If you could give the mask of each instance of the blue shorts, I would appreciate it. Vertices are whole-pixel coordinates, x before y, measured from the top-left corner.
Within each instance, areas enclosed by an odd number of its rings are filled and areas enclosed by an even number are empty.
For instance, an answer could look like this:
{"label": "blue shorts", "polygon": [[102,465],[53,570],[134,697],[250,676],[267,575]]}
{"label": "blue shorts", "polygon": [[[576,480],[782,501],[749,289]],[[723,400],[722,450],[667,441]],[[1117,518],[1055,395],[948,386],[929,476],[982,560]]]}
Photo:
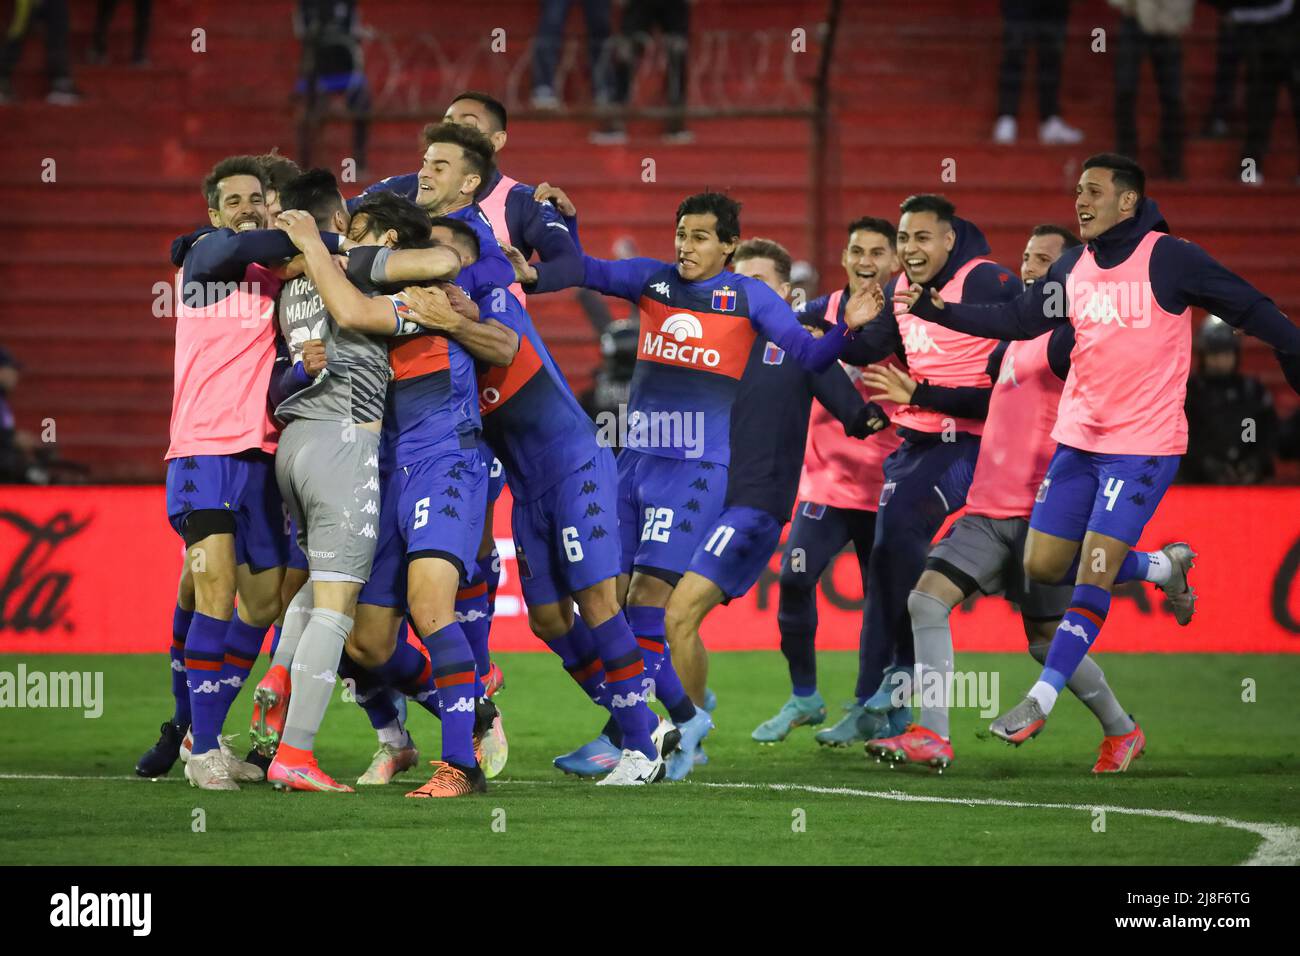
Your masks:
{"label": "blue shorts", "polygon": [[462,588],[475,570],[485,517],[488,469],[477,448],[448,450],[407,466],[397,467],[382,479],[378,541],[369,579],[361,591],[357,602],[385,607],[406,607],[407,562],[420,557],[441,557],[457,567]]}
{"label": "blue shorts", "polygon": [[1134,547],[1174,478],[1181,456],[1110,455],[1086,452],[1059,444],[1036,496],[1030,522],[1030,529],[1072,541],[1081,541],[1089,531],[1115,538]]}
{"label": "blue shorts", "polygon": [[757,581],[778,549],[783,523],[764,511],[744,506],[733,506],[726,509],[706,535],[692,557],[688,570],[704,577],[714,583],[724,593],[726,601],[743,596]]}
{"label": "blue shorts", "polygon": [[625,448],[617,458],[620,538],[622,543],[622,573],[630,573],[633,569],[644,570],[674,585],[688,567],[695,552],[723,510],[728,474],[727,466],[710,462],[667,458]]}
{"label": "blue shorts", "polygon": [[480,454],[484,461],[489,464],[489,475],[487,500],[489,504],[496,503],[507,484],[503,464],[493,453],[488,445],[484,442],[479,442],[479,448]]}
{"label": "blue shorts", "polygon": [[512,529],[522,590],[526,605],[535,606],[569,599],[570,595],[621,573],[621,543],[617,528],[619,479],[613,453],[602,447],[594,457],[535,500],[513,504]]}
{"label": "blue shorts", "polygon": [[237,455],[193,456],[172,459],[167,462],[166,483],[166,507],[171,526],[184,538],[188,516],[195,511],[223,511],[233,515],[237,564],[246,564],[255,572],[285,565],[288,551],[284,529],[284,507],[276,481],[273,456],[261,451],[248,451]]}

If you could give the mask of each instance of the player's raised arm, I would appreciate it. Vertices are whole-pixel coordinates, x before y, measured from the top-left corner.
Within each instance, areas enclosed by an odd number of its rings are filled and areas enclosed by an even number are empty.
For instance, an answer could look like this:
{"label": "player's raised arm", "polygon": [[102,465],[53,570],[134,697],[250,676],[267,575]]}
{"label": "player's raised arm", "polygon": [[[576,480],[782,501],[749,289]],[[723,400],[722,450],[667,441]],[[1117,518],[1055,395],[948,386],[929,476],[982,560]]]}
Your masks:
{"label": "player's raised arm", "polygon": [[373,281],[382,284],[395,284],[455,279],[461,270],[460,257],[453,248],[438,245],[427,248],[391,249],[382,258],[376,257],[375,267],[382,270],[382,275],[372,275]]}
{"label": "player's raised arm", "polygon": [[[645,283],[651,275],[669,267],[668,263],[646,258],[634,258],[619,260],[605,260],[583,255],[583,271],[580,281],[574,284],[605,294],[625,299],[634,303],[638,301]],[[522,258],[515,249],[511,257],[515,264],[516,275],[528,294],[550,291],[565,287],[543,288],[539,281],[540,275],[535,266],[522,262]]]}
{"label": "player's raised arm", "polygon": [[392,335],[402,327],[395,305],[384,297],[367,297],[356,288],[338,265],[321,238],[310,214],[301,210],[290,210],[281,214],[277,222],[278,227],[304,255],[306,273],[316,287],[326,308],[341,328],[371,334]]}
{"label": "player's raised arm", "polygon": [[813,338],[802,325],[788,304],[765,284],[757,280],[747,278],[742,280],[749,299],[751,321],[758,330],[785,351],[806,369],[817,372],[827,369],[838,359],[846,343],[853,334],[849,325],[836,325],[820,338]]}
{"label": "player's raised arm", "polygon": [[[242,278],[248,266],[254,264],[270,265],[290,259],[298,254],[298,249],[287,235],[279,229],[253,230],[238,232],[228,229],[220,229],[197,236],[184,258],[185,282],[236,281]],[[318,234],[318,238],[331,253],[338,252],[341,237],[335,234]]]}
{"label": "player's raised arm", "polygon": [[915,285],[905,286],[901,283],[894,296],[895,301],[905,304],[912,314],[959,332],[986,338],[1009,340],[1031,339],[1069,321],[1066,294],[1066,278],[1077,257],[1067,252],[1049,270],[1046,276],[1015,297],[992,303],[979,305],[944,302],[936,290]]}
{"label": "player's raised arm", "polygon": [[551,202],[538,200],[534,194],[533,201],[527,204],[520,228],[522,242],[536,251],[539,260],[534,267],[542,292],[549,288],[566,288],[580,284],[584,274],[583,254],[576,244],[565,219]]}
{"label": "player's raised arm", "polygon": [[890,302],[890,296],[897,280],[891,279],[878,296],[872,286],[865,286],[846,300],[843,306],[845,317],[856,322],[864,320],[843,350],[841,360],[852,365],[868,365],[882,360],[898,352],[902,345],[897,320]]}
{"label": "player's raised arm", "polygon": [[1170,236],[1160,238],[1152,251],[1150,267],[1154,298],[1161,307],[1177,315],[1190,306],[1202,308],[1221,318],[1230,325],[1265,342],[1280,352],[1300,357],[1300,329],[1262,292],[1215,260],[1196,244]]}

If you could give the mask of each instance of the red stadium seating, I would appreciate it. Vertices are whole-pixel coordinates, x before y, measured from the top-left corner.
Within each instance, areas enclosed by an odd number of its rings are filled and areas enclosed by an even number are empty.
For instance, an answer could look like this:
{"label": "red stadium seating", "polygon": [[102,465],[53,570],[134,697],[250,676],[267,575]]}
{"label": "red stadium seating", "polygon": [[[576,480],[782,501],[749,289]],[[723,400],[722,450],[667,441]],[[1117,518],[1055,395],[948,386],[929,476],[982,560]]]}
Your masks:
{"label": "red stadium seating", "polygon": [[[172,280],[165,256],[172,237],[205,221],[197,183],[212,162],[226,153],[296,150],[294,86],[299,55],[287,0],[156,3],[150,68],[124,66],[130,23],[124,5],[112,36],[113,65],[76,68],[86,104],[59,109],[41,103],[41,43],[32,41],[14,83],[25,102],[0,109],[0,226],[8,240],[0,268],[0,338],[27,366],[15,407],[24,428],[53,417],[63,456],[88,462],[96,479],[160,480],[170,407],[172,323],[152,312],[160,284]],[[894,216],[901,197],[916,191],[943,191],[985,229],[1001,262],[1015,266],[1029,228],[1042,220],[1072,224],[1072,186],[1083,156],[1112,147],[1113,55],[1090,52],[1091,30],[1116,27],[1115,13],[1102,3],[1074,4],[1065,68],[1065,118],[1088,133],[1079,147],[1040,147],[1033,136],[1032,84],[1026,83],[1018,148],[990,144],[1000,27],[995,0],[921,0],[884,6],[847,0],[833,58],[827,228],[817,253],[827,287],[837,280],[841,221],[863,214]],[[629,234],[644,255],[669,256],[673,208],[683,194],[708,187],[729,190],[745,203],[745,232],[777,239],[812,259],[810,122],[796,115],[693,118],[694,146],[663,145],[655,122],[635,121],[626,147],[589,146],[590,119],[521,116],[512,125],[503,165],[516,179],[564,184],[580,209],[583,243],[591,254],[607,255],[615,238]],[[1290,261],[1300,248],[1300,190],[1293,183],[1297,146],[1286,108],[1276,126],[1269,182],[1245,188],[1233,179],[1239,141],[1188,140],[1188,182],[1151,185],[1174,227],[1256,283],[1292,315],[1300,315],[1300,273]],[[796,83],[811,89],[828,0],[701,0],[693,6],[693,32],[731,30],[736,39],[735,71],[745,70],[744,37],[806,28],[810,51],[797,61]],[[536,23],[535,1],[491,0],[458,8],[443,40],[506,29],[507,52],[461,64],[469,84],[494,91],[511,82],[527,90],[527,71],[512,70]],[[599,358],[590,326],[568,293],[535,299],[535,315],[576,388],[584,386]],[[1185,45],[1185,96],[1189,130],[1198,128],[1210,89],[1215,31],[1211,12],[1201,5]],[[377,120],[372,128],[370,178],[414,169],[419,118]],[[404,34],[435,31],[438,5],[365,0],[362,18],[378,30]],[[349,128],[334,121],[323,132],[315,161],[333,166],[349,151]],[[780,105],[789,85],[774,70],[762,72],[749,105]],[[1139,98],[1144,145],[1154,148],[1157,105],[1148,72]],[[1247,348],[1246,367],[1278,386],[1277,369],[1265,349]],[[74,10],[73,53],[79,63],[88,42],[90,4]],[[941,182],[941,163],[956,159],[956,182]],[[656,159],[656,181],[642,182],[642,160]],[[386,65],[373,54],[367,69],[375,83]],[[202,28],[207,52],[193,53],[193,31]],[[1296,401],[1283,385],[1277,404],[1286,412]],[[47,158],[56,161],[54,182],[40,179]]]}

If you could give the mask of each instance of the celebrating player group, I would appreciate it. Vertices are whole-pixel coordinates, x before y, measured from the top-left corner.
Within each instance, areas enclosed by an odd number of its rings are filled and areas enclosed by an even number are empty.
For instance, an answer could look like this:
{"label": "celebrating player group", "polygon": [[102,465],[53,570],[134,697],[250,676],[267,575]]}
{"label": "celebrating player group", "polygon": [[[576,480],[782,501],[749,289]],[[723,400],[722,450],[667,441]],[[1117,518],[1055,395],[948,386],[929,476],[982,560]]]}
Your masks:
{"label": "celebrating player group", "polygon": [[[355,786],[385,785],[420,762],[407,711],[413,703],[441,722],[441,757],[411,798],[447,798],[483,793],[509,757],[489,639],[500,566],[492,534],[494,502],[510,486],[512,532],[529,626],[593,703],[593,738],[554,760],[557,769],[619,787],[683,779],[703,763],[715,707],[700,626],[712,609],[747,593],[780,549],[779,631],[792,694],[751,736],[770,745],[828,717],[815,669],[816,583],[836,553],[853,542],[865,592],[855,701],[814,739],[827,746],[861,745],[875,758],[945,768],[954,760],[947,709],[953,680],[952,609],[974,593],[1003,594],[1018,607],[1041,677],[988,730],[1015,745],[1040,733],[1066,687],[1097,717],[1103,735],[1093,772],[1125,772],[1146,738],[1089,653],[1102,636],[1115,584],[1146,580],[1165,593],[1179,625],[1194,619],[1191,544],[1133,551],[1188,447],[1184,400],[1191,355],[1191,308],[1203,308],[1273,347],[1292,387],[1300,387],[1300,330],[1262,293],[1169,229],[1133,160],[1106,153],[1087,159],[1074,192],[1075,231],[1050,224],[1031,229],[1018,276],[991,260],[985,236],[941,195],[920,194],[847,223],[843,286],[807,303],[792,295],[790,253],[776,242],[742,233],[739,202],[714,191],[685,196],[675,210],[674,261],[596,259],[582,252],[575,205],[560,187],[522,185],[500,171],[508,113],[493,96],[468,90],[424,130],[417,171],[384,179],[348,201],[328,170],[304,170],[278,154],[223,158],[202,183],[209,223],[173,243],[178,292],[174,394],[166,482],[168,519],[185,545],[170,652],[175,710],[135,769],[145,778],[166,774],[179,759],[192,786],[222,791],[265,780],[278,789],[352,793],[316,762],[315,738],[340,678],[376,732],[376,754]],[[633,302],[640,324],[625,434],[614,448],[582,410],[526,309],[530,298],[577,286]],[[251,750],[241,757],[222,731],[273,624],[272,664],[252,693]]]}

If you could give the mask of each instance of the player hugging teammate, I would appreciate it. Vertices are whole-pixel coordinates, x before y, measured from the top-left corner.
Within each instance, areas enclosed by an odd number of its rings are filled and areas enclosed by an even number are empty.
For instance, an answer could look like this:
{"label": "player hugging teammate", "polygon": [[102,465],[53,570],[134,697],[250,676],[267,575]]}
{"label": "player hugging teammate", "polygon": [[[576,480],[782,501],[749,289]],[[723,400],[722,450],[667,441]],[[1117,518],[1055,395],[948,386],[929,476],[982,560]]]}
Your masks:
{"label": "player hugging teammate", "polygon": [[[1019,279],[989,259],[985,236],[941,195],[906,198],[898,222],[867,215],[848,224],[844,286],[796,311],[790,307],[790,254],[775,241],[742,237],[739,202],[712,191],[684,197],[674,213],[674,259],[597,260],[581,251],[576,206],[559,187],[522,185],[496,168],[507,141],[507,110],[489,94],[466,91],[424,133],[418,171],[387,178],[347,202],[328,171],[300,172],[282,157],[227,157],[202,183],[210,225],[177,239],[177,351],[167,479],[168,518],[186,545],[170,653],[175,711],[136,772],[157,777],[183,757],[193,786],[228,790],[266,778],[280,789],[351,793],[316,764],[315,739],[336,681],[344,677],[377,734],[378,749],[358,785],[384,785],[419,762],[405,707],[412,700],[442,723],[441,760],[412,798],[482,794],[509,755],[488,641],[499,566],[492,543],[492,507],[503,483],[512,489],[511,521],[529,626],[606,718],[599,736],[555,760],[558,769],[620,787],[682,779],[708,760],[701,746],[715,724],[701,624],[715,606],[746,594],[775,554],[781,553],[779,628],[793,693],[751,737],[772,744],[827,717],[815,669],[816,582],[837,552],[854,542],[865,592],[856,696],[841,719],[815,736],[822,745],[862,744],[878,758],[945,768],[954,758],[947,720],[953,668],[951,611],[969,595],[1003,593],[1018,605],[1041,678],[989,730],[1015,745],[1039,733],[1066,686],[1094,712],[1104,736],[1094,772],[1124,772],[1146,741],[1092,659],[1116,582],[1145,579],[1165,591],[1180,625],[1193,617],[1192,549],[1181,541],[1150,553],[1131,550],[1167,488],[1187,441],[1183,407],[1193,305],[1272,344],[1293,385],[1300,365],[1300,331],[1263,295],[1168,229],[1135,162],[1106,154],[1087,160],[1075,193],[1080,241],[1061,227],[1039,226],[1029,238]],[[527,298],[578,285],[635,303],[641,318],[628,421],[699,423],[668,441],[634,427],[615,458],[577,402],[526,308]],[[253,696],[253,754],[239,759],[222,733],[231,706],[277,619],[272,664]],[[1149,295],[1106,296],[1116,282],[1151,290]],[[964,509],[946,536],[930,545],[947,518]]]}

